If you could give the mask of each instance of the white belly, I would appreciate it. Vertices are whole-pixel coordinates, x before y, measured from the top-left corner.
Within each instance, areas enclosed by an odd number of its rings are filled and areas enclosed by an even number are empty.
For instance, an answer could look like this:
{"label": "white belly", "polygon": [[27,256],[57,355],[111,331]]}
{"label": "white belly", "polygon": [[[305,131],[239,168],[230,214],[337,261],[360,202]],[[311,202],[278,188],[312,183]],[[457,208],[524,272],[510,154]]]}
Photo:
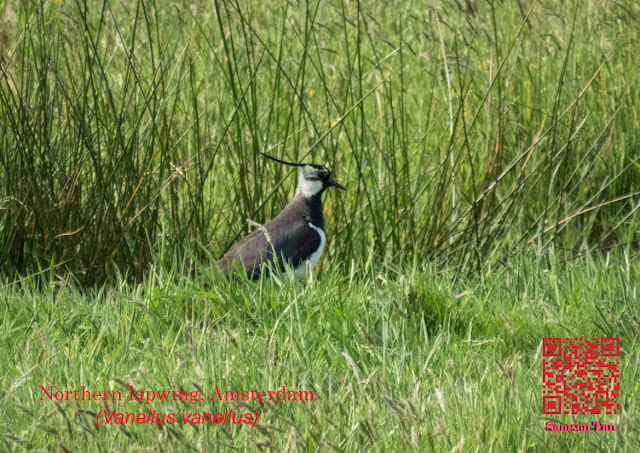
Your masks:
{"label": "white belly", "polygon": [[316,231],[317,231],[320,236],[320,243],[317,250],[311,254],[309,258],[301,263],[297,268],[293,269],[293,274],[297,277],[301,277],[306,275],[306,269],[307,263],[311,269],[315,266],[319,259],[323,251],[324,246],[326,240],[325,235],[323,230],[315,226],[309,222],[309,226]]}

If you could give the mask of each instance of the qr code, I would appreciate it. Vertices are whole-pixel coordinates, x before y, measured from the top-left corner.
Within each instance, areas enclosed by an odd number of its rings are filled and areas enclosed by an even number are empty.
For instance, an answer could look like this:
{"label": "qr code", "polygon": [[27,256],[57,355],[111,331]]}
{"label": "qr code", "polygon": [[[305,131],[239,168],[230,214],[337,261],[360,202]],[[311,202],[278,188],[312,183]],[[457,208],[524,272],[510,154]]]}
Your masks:
{"label": "qr code", "polygon": [[617,401],[619,394],[619,372],[618,368],[619,338],[606,338],[586,340],[580,339],[543,338],[542,386],[543,414],[617,414],[619,405]]}

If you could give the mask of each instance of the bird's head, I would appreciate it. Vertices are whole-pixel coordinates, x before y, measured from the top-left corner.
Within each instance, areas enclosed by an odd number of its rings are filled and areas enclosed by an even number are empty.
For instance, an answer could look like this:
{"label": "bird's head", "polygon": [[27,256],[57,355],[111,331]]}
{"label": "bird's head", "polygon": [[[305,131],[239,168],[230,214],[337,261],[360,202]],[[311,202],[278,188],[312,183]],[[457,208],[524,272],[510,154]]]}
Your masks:
{"label": "bird's head", "polygon": [[334,180],[331,176],[330,170],[323,166],[314,164],[296,164],[282,161],[262,153],[263,156],[280,163],[291,166],[299,167],[299,176],[298,187],[296,192],[305,196],[310,197],[320,193],[330,187],[335,187],[346,191],[346,188]]}
{"label": "bird's head", "polygon": [[313,164],[306,164],[300,168],[298,187],[296,193],[300,193],[305,196],[312,196],[322,192],[330,187],[335,187],[343,190],[347,190],[343,186],[331,178],[331,172],[324,166]]}

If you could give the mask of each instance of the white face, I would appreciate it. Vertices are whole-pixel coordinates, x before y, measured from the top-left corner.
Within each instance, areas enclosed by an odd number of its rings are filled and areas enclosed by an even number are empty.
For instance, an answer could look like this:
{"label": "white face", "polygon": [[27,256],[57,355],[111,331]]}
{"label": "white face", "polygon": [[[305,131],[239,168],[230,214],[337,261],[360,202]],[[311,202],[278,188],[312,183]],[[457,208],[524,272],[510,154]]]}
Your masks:
{"label": "white face", "polygon": [[330,173],[326,168],[319,166],[304,165],[306,166],[300,167],[298,187],[296,193],[309,197],[317,194],[323,190],[324,186],[324,180],[328,180]]}

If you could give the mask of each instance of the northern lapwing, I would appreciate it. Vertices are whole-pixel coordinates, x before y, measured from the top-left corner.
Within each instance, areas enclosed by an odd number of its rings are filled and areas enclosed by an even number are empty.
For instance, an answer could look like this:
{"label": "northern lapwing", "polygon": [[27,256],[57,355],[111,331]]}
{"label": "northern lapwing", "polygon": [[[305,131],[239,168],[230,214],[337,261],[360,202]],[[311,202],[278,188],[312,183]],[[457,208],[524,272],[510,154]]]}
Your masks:
{"label": "northern lapwing", "polygon": [[250,278],[255,279],[260,276],[262,264],[270,264],[281,272],[288,272],[290,268],[295,276],[304,276],[307,264],[312,268],[318,261],[324,248],[326,239],[325,235],[321,196],[326,189],[333,187],[346,190],[342,185],[332,179],[330,171],[324,166],[313,164],[301,164],[286,162],[261,153],[265,157],[285,165],[299,167],[299,180],[295,196],[274,219],[261,226],[232,246],[218,263],[226,277],[233,271],[233,262],[237,261],[246,271]]}

